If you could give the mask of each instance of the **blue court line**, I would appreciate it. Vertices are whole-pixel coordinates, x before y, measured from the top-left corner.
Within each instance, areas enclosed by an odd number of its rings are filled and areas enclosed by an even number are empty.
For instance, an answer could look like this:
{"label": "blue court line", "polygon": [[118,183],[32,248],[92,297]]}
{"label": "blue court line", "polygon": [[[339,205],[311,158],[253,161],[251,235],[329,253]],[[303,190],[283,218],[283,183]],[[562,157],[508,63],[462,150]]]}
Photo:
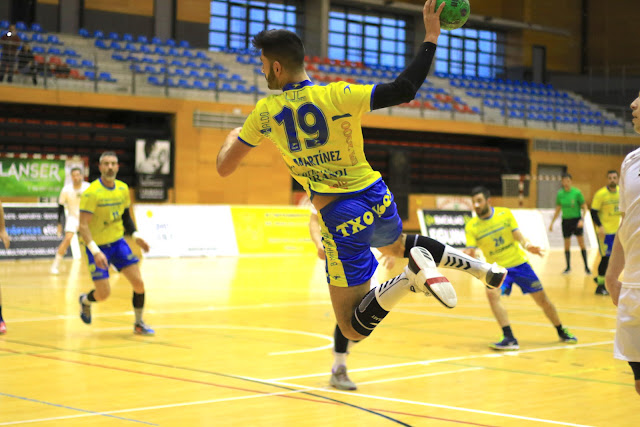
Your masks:
{"label": "blue court line", "polygon": [[129,421],[154,426],[159,426],[159,424],[156,424],[139,420],[121,417],[113,415],[108,414],[104,414],[99,412],[76,408],[54,403],[29,398],[10,394],[6,393],[0,392],[0,396],[3,396],[42,404],[71,410],[95,415],[99,415],[126,421]]}

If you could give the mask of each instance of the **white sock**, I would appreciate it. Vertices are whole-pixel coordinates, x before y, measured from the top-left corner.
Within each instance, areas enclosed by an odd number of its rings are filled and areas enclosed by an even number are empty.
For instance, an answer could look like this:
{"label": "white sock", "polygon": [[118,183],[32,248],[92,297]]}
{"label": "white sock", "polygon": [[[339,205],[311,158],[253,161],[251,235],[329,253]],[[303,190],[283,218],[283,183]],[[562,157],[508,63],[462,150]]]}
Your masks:
{"label": "white sock", "polygon": [[391,311],[394,306],[405,296],[410,292],[410,282],[404,271],[401,274],[383,283],[375,288],[375,296],[381,308],[387,311]]}
{"label": "white sock", "polygon": [[438,267],[460,270],[466,272],[483,281],[484,281],[487,273],[492,265],[479,260],[468,255],[463,252],[448,245],[445,245],[445,247],[442,258]]}
{"label": "white sock", "polygon": [[82,296],[82,303],[85,305],[91,305],[92,301],[88,300],[88,295],[86,294]]}
{"label": "white sock", "polygon": [[334,361],[332,369],[332,372],[335,372],[339,366],[346,366],[346,360],[348,353],[339,353],[333,352],[334,357]]}
{"label": "white sock", "polygon": [[56,253],[53,264],[52,268],[58,268],[60,262],[63,258],[63,256],[57,253]]}

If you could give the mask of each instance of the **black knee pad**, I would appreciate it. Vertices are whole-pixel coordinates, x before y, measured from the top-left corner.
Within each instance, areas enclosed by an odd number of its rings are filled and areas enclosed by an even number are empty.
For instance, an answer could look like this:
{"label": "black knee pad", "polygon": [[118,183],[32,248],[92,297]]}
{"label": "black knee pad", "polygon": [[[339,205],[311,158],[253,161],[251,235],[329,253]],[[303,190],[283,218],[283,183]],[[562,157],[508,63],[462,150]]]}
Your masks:
{"label": "black knee pad", "polygon": [[428,237],[420,235],[407,235],[406,237],[404,257],[407,258],[409,257],[409,252],[412,248],[416,246],[426,248],[430,252],[434,259],[436,265],[439,265],[443,255],[445,249],[445,245],[438,241]]}
{"label": "black knee pad", "polygon": [[637,380],[635,381],[640,380],[640,362],[630,362],[632,361],[628,362],[628,363],[632,369],[632,370],[634,374],[634,379]]}

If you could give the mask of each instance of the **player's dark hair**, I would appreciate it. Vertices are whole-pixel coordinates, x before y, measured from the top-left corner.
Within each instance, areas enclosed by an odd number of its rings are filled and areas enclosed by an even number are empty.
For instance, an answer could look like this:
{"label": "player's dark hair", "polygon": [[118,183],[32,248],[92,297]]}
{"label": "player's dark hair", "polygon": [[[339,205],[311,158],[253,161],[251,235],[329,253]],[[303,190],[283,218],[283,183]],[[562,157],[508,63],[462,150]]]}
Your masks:
{"label": "player's dark hair", "polygon": [[484,199],[489,199],[490,197],[490,193],[489,189],[483,186],[476,186],[478,187],[474,187],[471,191],[471,197],[473,197],[477,195],[477,194],[481,194],[486,198]]}
{"label": "player's dark hair", "polygon": [[107,151],[102,153],[99,159],[99,162],[101,162],[103,158],[110,156],[118,158],[117,154],[113,151]]}
{"label": "player's dark hair", "polygon": [[76,166],[71,168],[70,173],[74,173],[72,172],[77,171],[81,173],[82,175],[82,169],[79,167]]}
{"label": "player's dark hair", "polygon": [[566,172],[564,173],[563,173],[561,177],[563,178],[561,179],[567,178],[572,179],[572,175]]}
{"label": "player's dark hair", "polygon": [[615,170],[609,170],[607,173],[607,175],[611,174],[615,174],[618,175],[618,172]]}
{"label": "player's dark hair", "polygon": [[291,71],[298,71],[304,68],[304,61],[305,51],[304,46],[299,36],[293,32],[282,29],[274,29],[270,30],[263,30],[252,38],[252,45],[257,49],[262,50],[262,54],[271,61],[277,61],[281,63],[283,67]]}

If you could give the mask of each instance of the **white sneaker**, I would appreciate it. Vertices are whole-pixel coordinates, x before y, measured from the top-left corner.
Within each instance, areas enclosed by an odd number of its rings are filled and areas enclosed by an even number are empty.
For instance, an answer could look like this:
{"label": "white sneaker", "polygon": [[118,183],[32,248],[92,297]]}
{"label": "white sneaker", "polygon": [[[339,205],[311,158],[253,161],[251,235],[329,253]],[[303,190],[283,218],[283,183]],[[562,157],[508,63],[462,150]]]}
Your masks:
{"label": "white sneaker", "polygon": [[486,285],[491,288],[499,288],[503,283],[507,275],[508,271],[506,268],[500,266],[496,263],[493,263],[490,268],[486,274],[485,281]]}
{"label": "white sneaker", "polygon": [[52,266],[50,270],[50,273],[54,275],[58,275],[59,273],[59,269],[57,267],[53,266]]}
{"label": "white sneaker", "polygon": [[433,257],[427,249],[415,246],[410,250],[409,261],[408,265],[405,271],[412,284],[410,289],[415,292],[421,292],[432,295],[447,308],[454,308],[457,304],[457,296],[455,290],[449,280],[438,271]]}

